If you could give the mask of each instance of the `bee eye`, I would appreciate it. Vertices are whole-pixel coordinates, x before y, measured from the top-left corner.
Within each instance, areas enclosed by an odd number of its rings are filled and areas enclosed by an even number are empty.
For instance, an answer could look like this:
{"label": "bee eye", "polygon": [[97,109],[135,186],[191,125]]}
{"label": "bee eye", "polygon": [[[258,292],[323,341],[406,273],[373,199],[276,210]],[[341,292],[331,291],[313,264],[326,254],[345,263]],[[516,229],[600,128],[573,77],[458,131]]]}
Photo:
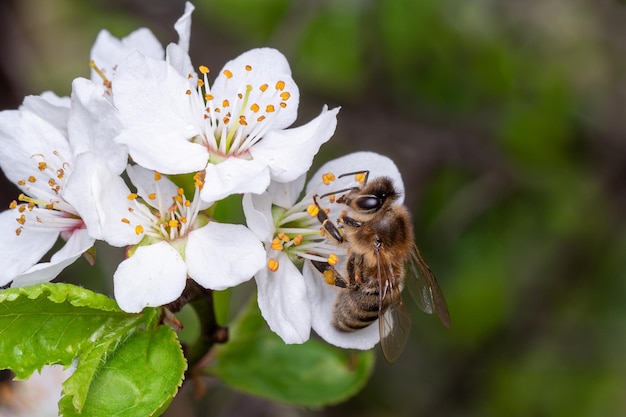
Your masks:
{"label": "bee eye", "polygon": [[380,206],[380,202],[378,198],[370,196],[366,196],[368,197],[362,197],[357,200],[356,203],[358,207],[364,210],[369,210],[377,208]]}

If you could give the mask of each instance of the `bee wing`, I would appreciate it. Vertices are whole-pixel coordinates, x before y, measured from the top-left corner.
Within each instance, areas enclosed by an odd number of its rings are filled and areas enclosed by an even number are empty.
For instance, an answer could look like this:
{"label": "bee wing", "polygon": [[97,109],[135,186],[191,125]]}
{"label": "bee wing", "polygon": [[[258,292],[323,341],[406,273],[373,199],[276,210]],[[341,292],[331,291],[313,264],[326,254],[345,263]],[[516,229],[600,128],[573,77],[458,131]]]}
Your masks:
{"label": "bee wing", "polygon": [[386,256],[377,248],[376,253],[378,261],[379,295],[379,328],[381,349],[387,362],[391,363],[395,362],[402,352],[408,339],[411,325],[411,319],[402,301],[401,294],[401,287],[395,285],[394,272],[391,264],[385,260]]}
{"label": "bee wing", "polygon": [[436,313],[442,323],[446,327],[450,328],[450,321],[448,309],[445,299],[433,273],[422,256],[417,246],[414,243],[411,251],[411,255],[406,267],[405,283],[412,297],[420,309],[429,314]]}

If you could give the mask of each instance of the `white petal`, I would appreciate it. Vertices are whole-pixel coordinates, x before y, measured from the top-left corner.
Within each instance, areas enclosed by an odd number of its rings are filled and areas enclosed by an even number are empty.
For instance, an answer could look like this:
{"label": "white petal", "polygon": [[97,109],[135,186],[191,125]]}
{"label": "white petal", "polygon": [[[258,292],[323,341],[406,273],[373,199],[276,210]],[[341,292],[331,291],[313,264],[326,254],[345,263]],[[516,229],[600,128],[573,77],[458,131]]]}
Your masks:
{"label": "white petal", "polygon": [[187,79],[180,75],[175,68],[163,61],[158,61],[134,52],[118,66],[113,83],[113,92],[115,105],[118,109],[125,128],[115,140],[128,146],[130,154],[136,163],[165,174],[179,174],[203,170],[208,160],[208,152],[205,146],[189,142],[194,137],[200,134],[203,123],[202,111],[192,107],[194,98],[185,92],[190,89]]}
{"label": "white petal", "polygon": [[[121,177],[112,173],[101,159],[92,153],[85,153],[78,156],[75,163],[75,167],[67,182],[64,197],[78,212],[92,237],[104,240],[114,246],[124,246],[137,243],[141,240],[142,236],[136,234],[134,225],[148,223],[136,213],[128,211],[129,203],[128,197],[130,191]],[[130,220],[130,224],[123,222],[122,218]]]}
{"label": "white petal", "polygon": [[265,268],[261,269],[255,276],[258,289],[258,303],[262,314],[271,329],[283,339],[285,343],[302,343],[309,339],[311,326],[311,312],[309,308],[307,289],[301,273],[289,259],[285,252],[278,255],[279,269],[274,273]]}
{"label": "white petal", "polygon": [[189,53],[189,46],[191,31],[191,15],[195,8],[192,3],[186,1],[184,13],[177,21],[174,25],[174,29],[175,29],[179,36],[178,44],[185,53]]}
{"label": "white petal", "polygon": [[186,284],[186,268],[185,263],[179,253],[168,242],[162,241],[148,246],[139,246],[133,255],[121,263],[114,274],[114,292],[116,301],[123,310],[130,313],[140,312],[144,307],[164,305],[177,299],[182,293]]}
{"label": "white petal", "polygon": [[96,152],[107,164],[113,173],[120,174],[124,171],[128,160],[128,150],[126,146],[115,142],[114,138],[120,133],[122,125],[117,112],[105,94],[105,87],[83,78],[76,78],[72,84],[72,112],[68,122],[69,140],[75,155],[85,152]]}
{"label": "white petal", "polygon": [[265,251],[261,243],[249,229],[242,225],[222,224],[215,222],[211,222],[205,226],[189,233],[185,252],[189,276],[205,288],[221,290],[235,286],[250,279],[256,273],[265,266]]}
{"label": "white petal", "polygon": [[261,194],[244,194],[242,201],[242,204],[247,226],[262,241],[270,242],[275,230],[272,215],[272,201],[269,193],[265,193]]}
{"label": "white petal", "polygon": [[336,118],[339,107],[329,111],[325,109],[319,116],[307,124],[296,128],[284,130],[275,130],[267,133],[263,140],[253,146],[250,152],[255,160],[263,161],[269,166],[272,179],[279,182],[290,182],[307,172],[311,166],[314,157],[322,144],[329,140],[336,128]]}
{"label": "white petal", "polygon": [[[106,30],[101,30],[91,50],[90,58],[110,81],[114,74],[116,66],[125,58],[134,51],[139,51],[143,54],[153,58],[163,60],[164,56],[163,47],[151,31],[145,28],[140,28],[121,40],[115,37]],[[104,80],[92,68],[91,75],[91,80],[97,83],[102,84]]]}
{"label": "white petal", "polygon": [[273,181],[270,184],[268,188],[272,200],[272,204],[288,209],[292,207],[302,192],[306,178],[306,174],[304,174],[293,181],[284,183]]}
{"label": "white petal", "polygon": [[201,193],[202,200],[209,202],[218,201],[232,194],[249,193],[259,194],[266,190],[270,182],[270,177],[268,168],[261,163],[254,160],[247,160],[231,157],[220,163],[216,164],[209,163],[206,167],[205,176],[205,183]]}
{"label": "white petal", "polygon": [[374,322],[366,328],[352,332],[343,332],[336,329],[332,323],[332,315],[336,296],[340,289],[325,282],[324,277],[307,262],[303,268],[303,273],[311,306],[313,330],[321,337],[329,343],[342,348],[348,348],[365,350],[374,347],[380,340],[378,322]]}
{"label": "white petal", "polygon": [[354,180],[354,176],[348,176],[330,183],[329,185],[324,185],[322,181],[322,175],[326,173],[331,172],[337,175],[365,170],[369,171],[369,179],[384,176],[390,177],[393,182],[396,189],[401,194],[398,203],[402,203],[404,199],[404,186],[400,172],[394,162],[388,157],[372,152],[355,152],[328,162],[318,169],[318,171],[311,177],[306,189],[308,193],[315,191],[319,194],[322,194],[336,190],[356,186],[357,184]]}
{"label": "white petal", "polygon": [[23,103],[19,109],[29,111],[39,116],[65,136],[67,135],[68,121],[68,117],[70,113],[70,101],[69,97],[60,97],[53,93],[48,91],[38,96],[29,96],[25,97]]}
{"label": "white petal", "polygon": [[[8,179],[15,183],[34,174],[39,174],[37,164],[40,160],[32,157],[40,153],[47,158],[59,159],[51,153],[55,152],[70,163],[72,154],[66,137],[52,125],[37,115],[28,111],[7,110],[0,112],[0,165]],[[21,188],[26,192],[29,188],[37,190],[35,196],[46,200],[59,198],[52,193],[48,184],[29,183]]]}
{"label": "white petal", "polygon": [[54,231],[48,232],[37,231],[29,228],[24,228],[18,237],[15,232],[19,225],[15,220],[19,217],[19,213],[17,209],[11,209],[0,212],[0,235],[3,237],[0,240],[0,253],[2,253],[2,268],[0,268],[0,286],[4,286],[20,274],[27,270],[35,264],[52,248],[58,237],[59,233]]}
{"label": "white petal", "polygon": [[[281,98],[277,98],[281,91],[290,93],[286,108],[282,108],[272,117],[271,126],[267,129],[283,129],[289,126],[296,120],[299,97],[299,90],[291,76],[291,70],[288,62],[282,53],[274,49],[268,48],[260,48],[247,51],[225,65],[211,88],[211,92],[218,103],[225,99],[234,101],[238,94],[244,94],[248,85],[252,86],[249,103],[257,103],[262,110],[270,103],[277,107]],[[285,83],[284,90],[276,91],[276,84],[279,80]],[[266,83],[270,87],[264,92],[259,88]],[[228,78],[223,73],[227,70],[232,73],[232,77]],[[247,70],[245,66],[250,66],[252,70]]]}
{"label": "white petal", "polygon": [[73,263],[86,251],[94,245],[94,239],[90,237],[86,229],[78,229],[73,232],[68,240],[62,248],[52,256],[49,262],[40,263],[35,265],[20,276],[16,277],[11,286],[14,287],[22,287],[50,281],[60,274],[62,270]]}
{"label": "white petal", "polygon": [[166,47],[166,60],[171,66],[177,70],[180,75],[187,77],[188,85],[191,90],[195,90],[197,87],[197,81],[198,79],[189,56],[187,52],[183,50],[183,48],[177,44],[171,44]]}

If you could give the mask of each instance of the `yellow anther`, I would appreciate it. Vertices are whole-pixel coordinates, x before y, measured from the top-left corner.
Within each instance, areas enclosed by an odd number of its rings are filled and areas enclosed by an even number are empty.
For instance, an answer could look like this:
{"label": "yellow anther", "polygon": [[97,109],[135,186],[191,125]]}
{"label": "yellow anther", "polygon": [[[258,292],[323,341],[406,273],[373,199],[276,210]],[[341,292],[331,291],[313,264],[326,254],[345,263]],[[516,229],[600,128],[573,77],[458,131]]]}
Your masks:
{"label": "yellow anther", "polygon": [[365,181],[366,177],[366,173],[364,172],[360,172],[355,175],[355,181],[356,181],[363,184]]}
{"label": "yellow anther", "polygon": [[151,200],[155,200],[156,198],[156,193],[150,193],[149,195],[148,193],[148,198]]}
{"label": "yellow anther", "polygon": [[224,101],[223,99],[222,106],[222,107],[227,108],[225,107],[229,107],[229,101],[225,99]]}
{"label": "yellow anther", "polygon": [[334,254],[331,253],[328,257],[327,261],[328,263],[329,264],[333,266],[336,265],[339,260],[338,256]]}
{"label": "yellow anther", "polygon": [[285,82],[281,80],[277,82],[275,88],[280,91],[282,91],[285,87]]}
{"label": "yellow anther", "polygon": [[280,95],[281,99],[286,101],[287,100],[290,98],[290,93],[288,92],[282,92]]}
{"label": "yellow anther", "polygon": [[50,187],[54,187],[56,184],[56,180],[55,180],[52,178],[50,178],[48,182],[48,184]]}
{"label": "yellow anther", "polygon": [[192,203],[188,200],[184,200],[186,201],[184,203],[185,207],[189,207],[191,204]]}
{"label": "yellow anther", "polygon": [[189,88],[187,91],[186,89],[186,94],[189,95],[193,94],[192,93],[192,92]]}
{"label": "yellow anther", "polygon": [[285,242],[289,242],[291,239],[283,232],[279,232],[277,236],[283,241]]}
{"label": "yellow anther", "polygon": [[130,220],[126,218],[121,218],[121,221],[126,224],[130,224]]}
{"label": "yellow anther", "polygon": [[135,233],[138,235],[142,234],[144,231],[144,229],[142,225],[137,225],[135,228]]}
{"label": "yellow anther", "polygon": [[38,169],[43,172],[47,167],[47,166],[46,162],[39,162],[38,165]]}
{"label": "yellow anther", "polygon": [[177,220],[173,219],[172,219],[168,221],[168,226],[171,228],[177,228],[179,226],[179,222]]}
{"label": "yellow anther", "polygon": [[19,224],[24,225],[26,220],[25,216],[23,213],[20,217],[16,218],[16,220]]}
{"label": "yellow anther", "polygon": [[258,104],[254,103],[250,106],[250,110],[256,113],[257,112],[261,109],[260,108]]}
{"label": "yellow anther", "polygon": [[265,118],[265,117],[266,116],[262,115],[257,118],[257,122],[261,122],[266,119]]}
{"label": "yellow anther", "polygon": [[246,65],[245,67],[246,71],[251,71],[252,69],[253,68],[249,65]]}
{"label": "yellow anther", "polygon": [[33,176],[29,176],[28,179],[29,182],[32,183],[36,182],[36,177]]}
{"label": "yellow anther", "polygon": [[334,203],[336,198],[335,194],[330,194],[329,196],[328,194],[329,201],[330,203]]}
{"label": "yellow anther", "polygon": [[[22,213],[26,211],[27,207],[26,205],[20,205],[18,209],[19,212]],[[28,207],[29,211],[33,211],[32,210],[29,203]]]}
{"label": "yellow anther", "polygon": [[199,68],[199,71],[203,74],[208,74],[210,71],[208,67],[203,65],[202,64]]}
{"label": "yellow anther", "polygon": [[295,237],[294,236],[293,242],[294,246],[295,244],[296,246],[301,244],[303,240],[303,235],[299,235]]}
{"label": "yellow anther", "polygon": [[214,97],[210,94],[206,93],[204,97],[206,101],[210,101],[213,100]]}
{"label": "yellow anther", "polygon": [[185,217],[180,217],[180,223],[184,223],[183,224],[187,223],[187,218]]}
{"label": "yellow anther", "polygon": [[273,272],[275,272],[278,270],[279,266],[279,265],[278,261],[273,258],[270,258],[268,261],[267,265],[269,270]]}
{"label": "yellow anther", "polygon": [[311,217],[315,217],[317,216],[319,212],[319,208],[317,205],[313,204],[312,204],[307,207],[307,212]]}
{"label": "yellow anther", "polygon": [[273,105],[269,104],[266,107],[266,111],[267,113],[271,113],[275,111],[275,107]]}
{"label": "yellow anther", "polygon": [[273,238],[271,246],[272,250],[279,251],[283,250],[283,244],[282,240],[278,238]]}
{"label": "yellow anther", "polygon": [[127,197],[127,199],[132,201],[133,200],[137,199],[138,195],[135,193],[130,193]]}
{"label": "yellow anther", "polygon": [[329,172],[322,175],[322,180],[325,185],[329,185],[330,183],[336,179],[336,178],[334,174],[330,172]]}
{"label": "yellow anther", "polygon": [[17,184],[22,186],[25,185],[26,181],[24,180],[19,180],[17,183]]}
{"label": "yellow anther", "polygon": [[20,236],[22,231],[23,227],[20,227],[15,230],[15,234],[18,236]]}
{"label": "yellow anther", "polygon": [[259,87],[262,92],[265,92],[268,88],[269,87],[268,84],[264,84]]}
{"label": "yellow anther", "polygon": [[181,187],[180,186],[177,190],[177,194],[181,196],[184,195],[184,189]]}
{"label": "yellow anther", "polygon": [[229,70],[224,70],[223,73],[228,79],[231,79],[233,77],[233,73]]}
{"label": "yellow anther", "polygon": [[203,87],[204,85],[204,81],[200,79],[198,79],[197,82],[198,87]]}
{"label": "yellow anther", "polygon": [[56,173],[57,173],[57,178],[61,179],[64,178],[64,170],[62,169],[58,169]]}
{"label": "yellow anther", "polygon": [[[182,204],[183,200],[182,196],[178,195],[172,197],[174,201],[180,204]],[[173,211],[175,210],[175,207],[170,207],[170,210]]]}
{"label": "yellow anther", "polygon": [[279,105],[281,108],[285,108],[287,107],[287,103],[283,102],[280,102]]}
{"label": "yellow anther", "polygon": [[161,180],[162,176],[161,173],[157,172],[155,172],[154,175],[154,180],[157,181]]}
{"label": "yellow anther", "polygon": [[18,203],[16,202],[18,201],[14,200],[10,203],[9,208],[12,209],[16,208]]}

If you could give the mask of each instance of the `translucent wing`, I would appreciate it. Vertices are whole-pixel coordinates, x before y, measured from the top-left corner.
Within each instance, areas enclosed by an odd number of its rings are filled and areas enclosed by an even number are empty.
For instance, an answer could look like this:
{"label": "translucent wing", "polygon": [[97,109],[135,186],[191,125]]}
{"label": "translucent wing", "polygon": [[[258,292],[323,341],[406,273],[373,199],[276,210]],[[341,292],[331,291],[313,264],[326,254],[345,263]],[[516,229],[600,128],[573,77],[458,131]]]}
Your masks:
{"label": "translucent wing", "polygon": [[441,290],[432,271],[425,261],[416,245],[413,244],[409,261],[407,263],[406,268],[405,285],[407,286],[412,297],[418,306],[425,312],[429,314],[436,313],[442,323],[446,327],[450,328],[450,319],[447,305]]}
{"label": "translucent wing", "polygon": [[378,264],[378,275],[380,288],[379,295],[379,322],[380,342],[383,354],[388,363],[392,363],[396,361],[404,349],[409,335],[411,324],[410,317],[402,302],[401,293],[401,288],[394,277],[394,272],[397,274],[402,272],[393,270],[392,263],[388,261],[386,255],[377,247],[376,252]]}

